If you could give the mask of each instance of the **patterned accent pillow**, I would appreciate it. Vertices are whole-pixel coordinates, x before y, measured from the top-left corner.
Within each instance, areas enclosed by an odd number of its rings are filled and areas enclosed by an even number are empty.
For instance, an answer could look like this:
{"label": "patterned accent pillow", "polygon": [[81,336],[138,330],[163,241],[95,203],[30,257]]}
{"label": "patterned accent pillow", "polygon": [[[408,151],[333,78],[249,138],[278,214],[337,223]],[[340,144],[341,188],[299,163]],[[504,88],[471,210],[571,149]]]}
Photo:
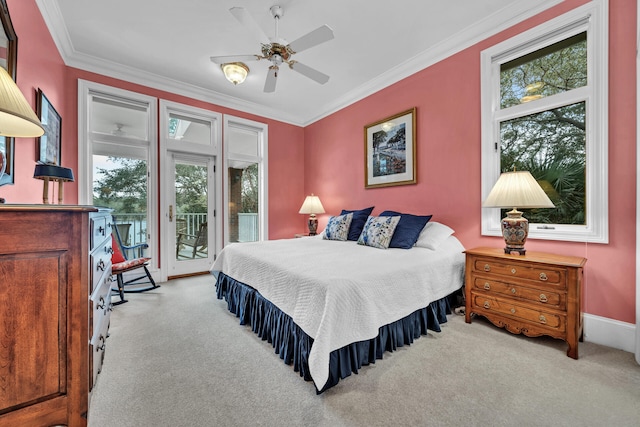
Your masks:
{"label": "patterned accent pillow", "polygon": [[324,232],[323,239],[330,240],[335,240],[346,241],[348,236],[350,226],[352,221],[353,215],[354,214],[350,213],[345,215],[335,216],[330,217],[327,225]]}
{"label": "patterned accent pillow", "polygon": [[340,215],[344,215],[346,214],[353,213],[353,217],[348,235],[348,240],[357,241],[361,233],[365,223],[368,218],[371,214],[375,206],[373,206],[359,210],[342,210]]}
{"label": "patterned accent pillow", "polygon": [[369,216],[357,242],[359,244],[378,248],[387,249],[390,243],[401,216],[393,216],[375,217]]}

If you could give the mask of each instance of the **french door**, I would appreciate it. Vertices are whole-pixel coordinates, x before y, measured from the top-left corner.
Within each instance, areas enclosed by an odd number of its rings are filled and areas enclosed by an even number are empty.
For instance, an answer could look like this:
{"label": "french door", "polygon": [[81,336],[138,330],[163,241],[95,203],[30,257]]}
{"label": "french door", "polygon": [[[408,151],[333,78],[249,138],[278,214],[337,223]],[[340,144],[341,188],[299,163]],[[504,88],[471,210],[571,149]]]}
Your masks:
{"label": "french door", "polygon": [[215,257],[216,227],[214,157],[198,156],[180,153],[168,152],[168,172],[166,176],[166,187],[170,193],[166,218],[167,224],[167,234],[165,255],[168,265],[168,276],[173,277],[208,271]]}

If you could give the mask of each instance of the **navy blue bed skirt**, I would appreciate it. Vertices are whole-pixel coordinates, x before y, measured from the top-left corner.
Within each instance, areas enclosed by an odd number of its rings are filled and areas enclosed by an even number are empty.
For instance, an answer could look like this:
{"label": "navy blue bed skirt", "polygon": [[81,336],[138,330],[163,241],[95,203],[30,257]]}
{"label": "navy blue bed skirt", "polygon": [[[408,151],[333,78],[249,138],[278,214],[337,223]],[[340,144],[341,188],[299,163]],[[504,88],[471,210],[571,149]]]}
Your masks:
{"label": "navy blue bed skirt", "polygon": [[[235,314],[240,320],[240,325],[250,325],[253,331],[262,339],[271,343],[275,351],[286,364],[291,365],[307,381],[312,381],[308,365],[309,354],[314,340],[302,330],[292,319],[253,288],[219,272],[216,284],[217,299],[225,299],[229,311]],[[414,340],[427,333],[427,329],[437,332],[441,331],[440,324],[448,322],[446,315],[452,313],[448,296],[430,304],[399,320],[379,328],[379,335],[372,339],[356,342],[331,352],[330,356],[329,379],[322,389],[315,388],[319,395],[353,373],[358,374],[358,369],[383,358],[384,351],[393,351],[402,346],[411,344]]]}

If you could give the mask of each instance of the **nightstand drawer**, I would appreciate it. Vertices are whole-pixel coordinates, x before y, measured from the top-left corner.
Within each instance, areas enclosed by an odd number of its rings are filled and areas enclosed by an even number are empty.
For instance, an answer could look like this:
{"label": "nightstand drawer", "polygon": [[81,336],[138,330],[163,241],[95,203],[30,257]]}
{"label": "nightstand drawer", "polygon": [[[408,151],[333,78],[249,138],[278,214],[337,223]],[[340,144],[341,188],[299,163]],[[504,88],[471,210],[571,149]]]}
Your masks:
{"label": "nightstand drawer", "polygon": [[474,277],[473,286],[474,290],[482,291],[495,294],[521,299],[528,302],[538,303],[543,305],[565,310],[566,306],[566,294],[557,292],[552,289],[537,289],[520,286],[516,284],[499,281],[483,277]]}
{"label": "nightstand drawer", "polygon": [[504,300],[485,295],[477,294],[472,291],[472,303],[474,308],[478,308],[481,315],[483,311],[487,313],[494,312],[502,315],[506,315],[515,318],[547,328],[563,332],[566,330],[566,320],[565,316],[546,311],[534,309],[516,304],[512,301]]}
{"label": "nightstand drawer", "polygon": [[566,288],[566,275],[564,269],[556,269],[549,267],[537,265],[538,266],[531,266],[524,263],[510,262],[502,262],[494,259],[480,258],[475,258],[473,265],[474,271],[487,273],[509,277],[513,277],[521,279],[529,280],[564,289]]}

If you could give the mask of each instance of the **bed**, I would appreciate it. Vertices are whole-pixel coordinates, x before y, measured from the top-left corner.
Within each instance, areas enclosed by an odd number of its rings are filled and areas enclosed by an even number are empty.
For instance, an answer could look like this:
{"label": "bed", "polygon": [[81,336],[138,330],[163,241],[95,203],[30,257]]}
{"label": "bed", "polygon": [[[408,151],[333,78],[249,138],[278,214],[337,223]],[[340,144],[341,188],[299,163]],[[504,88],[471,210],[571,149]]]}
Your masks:
{"label": "bed", "polygon": [[[229,244],[221,251],[210,270],[216,278],[216,297],[226,300],[228,309],[239,317],[241,324],[248,324],[264,340],[268,340],[286,364],[290,364],[307,380],[313,380],[318,394],[323,392],[362,367],[382,358],[382,353],[411,343],[428,329],[439,332],[441,323],[446,322],[446,314],[450,313],[449,296],[461,288],[464,280],[464,249],[449,227],[441,226],[450,231],[439,234],[437,245],[413,246],[409,249],[391,247],[385,249],[364,245],[352,240],[327,240],[328,229],[318,236],[260,242]],[[419,237],[427,231],[425,226]]]}

